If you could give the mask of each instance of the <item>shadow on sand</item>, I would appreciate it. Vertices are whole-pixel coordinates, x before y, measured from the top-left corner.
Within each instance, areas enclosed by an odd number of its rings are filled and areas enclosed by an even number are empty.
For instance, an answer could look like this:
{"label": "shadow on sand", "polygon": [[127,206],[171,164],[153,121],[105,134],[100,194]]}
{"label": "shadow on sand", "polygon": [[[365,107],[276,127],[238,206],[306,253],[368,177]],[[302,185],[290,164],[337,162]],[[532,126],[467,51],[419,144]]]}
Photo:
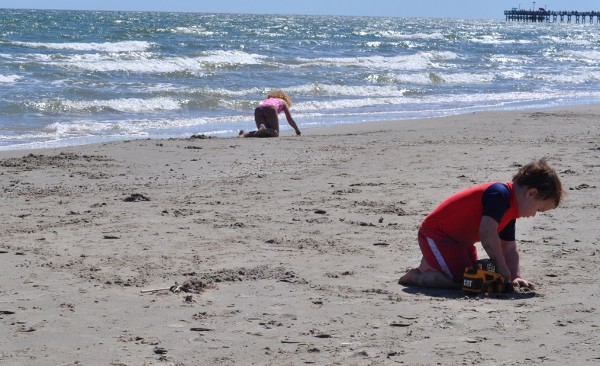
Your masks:
{"label": "shadow on sand", "polygon": [[473,295],[459,289],[454,290],[450,289],[438,289],[419,287],[405,287],[402,291],[408,294],[419,295],[423,295],[437,298],[458,299],[467,298],[465,299],[478,298],[476,297],[503,300],[521,300],[530,299],[539,296],[535,291],[527,291],[515,290],[504,293],[490,295],[486,294]]}

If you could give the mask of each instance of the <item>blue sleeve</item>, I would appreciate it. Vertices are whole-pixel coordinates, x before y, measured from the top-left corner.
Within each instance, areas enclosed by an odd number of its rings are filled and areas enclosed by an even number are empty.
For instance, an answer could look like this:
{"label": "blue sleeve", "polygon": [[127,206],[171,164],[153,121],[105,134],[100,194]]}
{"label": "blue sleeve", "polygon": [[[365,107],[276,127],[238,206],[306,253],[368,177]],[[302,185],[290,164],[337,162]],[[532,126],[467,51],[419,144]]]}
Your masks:
{"label": "blue sleeve", "polygon": [[[489,216],[499,223],[504,215],[510,207],[510,192],[508,187],[502,183],[495,183],[487,188],[484,192],[482,198],[483,212],[482,216]],[[500,239],[506,241],[515,241],[515,220],[512,220],[499,234]]]}
{"label": "blue sleeve", "polygon": [[506,241],[514,241],[515,239],[515,228],[516,220],[513,219],[510,223],[506,225],[506,226],[499,234],[500,239]]}
{"label": "blue sleeve", "polygon": [[484,192],[482,198],[483,216],[489,216],[499,223],[504,215],[508,210],[510,206],[510,192],[507,186],[502,183],[495,183],[487,188]]}

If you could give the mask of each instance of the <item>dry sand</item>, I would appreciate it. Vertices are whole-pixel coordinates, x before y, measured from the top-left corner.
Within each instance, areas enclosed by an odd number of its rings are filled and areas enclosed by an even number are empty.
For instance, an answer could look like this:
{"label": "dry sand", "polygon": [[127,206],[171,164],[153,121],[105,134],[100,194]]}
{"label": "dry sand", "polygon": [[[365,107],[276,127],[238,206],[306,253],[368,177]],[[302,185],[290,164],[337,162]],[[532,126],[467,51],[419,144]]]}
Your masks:
{"label": "dry sand", "polygon": [[[33,151],[0,152],[0,197],[0,365],[454,365],[514,365],[545,364],[597,365],[600,361],[600,270],[600,136],[599,105],[554,111],[487,112],[439,119],[348,126],[304,131],[303,137],[285,136],[278,139],[191,139],[131,141]],[[569,193],[560,208],[517,223],[523,277],[536,283],[536,291],[488,297],[467,297],[463,292],[403,288],[396,281],[408,269],[417,265],[420,258],[416,237],[420,220],[444,198],[461,189],[492,180],[509,181],[519,165],[548,155]],[[197,292],[141,291],[167,289],[177,283]]]}

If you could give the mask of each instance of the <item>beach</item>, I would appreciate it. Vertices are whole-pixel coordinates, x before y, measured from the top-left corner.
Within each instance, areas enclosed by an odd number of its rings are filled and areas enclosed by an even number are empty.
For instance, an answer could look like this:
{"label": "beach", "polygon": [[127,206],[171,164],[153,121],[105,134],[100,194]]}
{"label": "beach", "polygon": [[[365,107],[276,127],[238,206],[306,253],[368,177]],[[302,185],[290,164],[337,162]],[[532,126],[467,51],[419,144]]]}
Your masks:
{"label": "beach", "polygon": [[[600,361],[599,311],[600,221],[600,141],[599,104],[552,110],[524,111],[487,111],[440,118],[397,121],[308,129],[299,137],[288,134],[276,139],[210,138],[201,134],[189,138],[129,140],[51,149],[0,151],[1,210],[0,215],[0,365],[459,365],[474,364],[491,365],[597,365]],[[520,166],[545,156],[560,175],[567,194],[559,209],[517,221],[517,241],[521,256],[521,274],[536,285],[536,290],[476,297],[457,291],[408,288],[396,284],[400,276],[420,263],[417,230],[424,217],[446,197],[459,190],[490,181],[510,181]]]}

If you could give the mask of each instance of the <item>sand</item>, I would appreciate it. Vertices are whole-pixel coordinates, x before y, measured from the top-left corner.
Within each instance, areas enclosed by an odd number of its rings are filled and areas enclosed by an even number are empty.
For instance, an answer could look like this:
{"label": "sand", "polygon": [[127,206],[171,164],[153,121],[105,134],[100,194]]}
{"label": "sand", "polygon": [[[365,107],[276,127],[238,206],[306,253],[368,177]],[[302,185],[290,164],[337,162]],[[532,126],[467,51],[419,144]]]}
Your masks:
{"label": "sand", "polygon": [[[459,365],[600,364],[600,290],[598,275],[600,264],[600,121],[600,106],[592,105],[559,110],[486,112],[437,119],[376,123],[309,130],[304,128],[302,137],[287,135],[277,139],[209,138],[138,140],[42,150],[0,152],[0,365]],[[421,259],[416,239],[419,223],[442,199],[461,189],[492,180],[509,181],[520,165],[547,155],[569,192],[560,208],[516,223],[523,277],[536,284],[536,291],[476,297],[457,291],[406,288],[397,284],[398,278]]]}

